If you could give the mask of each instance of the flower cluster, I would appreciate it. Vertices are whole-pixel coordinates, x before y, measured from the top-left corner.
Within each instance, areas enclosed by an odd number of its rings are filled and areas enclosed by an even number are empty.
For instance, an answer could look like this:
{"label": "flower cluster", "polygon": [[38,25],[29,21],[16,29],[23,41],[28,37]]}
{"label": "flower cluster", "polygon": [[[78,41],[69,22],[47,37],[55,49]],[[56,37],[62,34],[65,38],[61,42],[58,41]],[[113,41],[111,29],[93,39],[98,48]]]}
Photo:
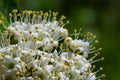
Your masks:
{"label": "flower cluster", "polygon": [[[68,30],[63,27],[70,22],[69,21],[63,22],[63,21],[66,17],[62,15],[60,19],[58,21],[57,18],[56,18],[58,14],[57,12],[51,12],[51,11],[44,13],[41,11],[30,11],[26,10],[19,14],[17,10],[13,10],[13,14],[9,13],[10,21],[10,25],[7,27],[3,24],[6,28],[6,30],[1,32],[0,33],[0,79],[5,80],[97,80],[106,75],[102,74],[101,76],[96,77],[97,73],[102,70],[102,66],[98,71],[94,71],[95,65],[92,64],[94,63],[104,59],[103,57],[99,59],[95,60],[95,59],[100,53],[98,52],[102,49],[101,48],[97,49],[93,46],[98,42],[95,38],[96,38],[93,34],[89,32],[84,35],[81,35],[80,31],[74,30],[74,33],[71,35],[68,34]],[[88,55],[92,53],[96,54],[94,56],[90,58]],[[2,25],[2,20],[1,23]]]}

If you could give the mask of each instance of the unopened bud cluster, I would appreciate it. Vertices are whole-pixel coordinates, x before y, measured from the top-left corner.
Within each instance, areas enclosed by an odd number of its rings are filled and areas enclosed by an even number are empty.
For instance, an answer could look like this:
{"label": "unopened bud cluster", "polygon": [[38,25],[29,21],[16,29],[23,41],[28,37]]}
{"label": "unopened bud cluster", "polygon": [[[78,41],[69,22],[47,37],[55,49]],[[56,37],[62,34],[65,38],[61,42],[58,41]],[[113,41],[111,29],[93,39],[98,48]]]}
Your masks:
{"label": "unopened bud cluster", "polygon": [[[99,59],[95,59],[100,53],[98,52],[102,49],[101,48],[97,49],[93,46],[98,42],[95,38],[96,38],[93,34],[89,32],[84,35],[81,35],[80,31],[74,30],[74,33],[71,35],[68,34],[68,30],[63,27],[70,22],[69,21],[63,22],[63,21],[66,17],[62,15],[60,19],[58,21],[57,17],[58,13],[56,12],[51,12],[51,11],[44,13],[41,11],[28,11],[26,10],[20,13],[19,14],[17,10],[13,10],[13,11],[14,12],[9,14],[10,20],[10,24],[7,28],[5,25],[6,30],[0,32],[0,79],[5,80],[97,80],[106,75],[102,74],[102,75],[96,77],[97,73],[102,70],[102,67],[96,71],[94,71],[95,65],[92,64],[94,63],[104,59],[103,57]],[[88,55],[92,53],[96,54],[92,57],[88,57],[90,56]],[[2,20],[0,20],[0,24],[3,24]]]}

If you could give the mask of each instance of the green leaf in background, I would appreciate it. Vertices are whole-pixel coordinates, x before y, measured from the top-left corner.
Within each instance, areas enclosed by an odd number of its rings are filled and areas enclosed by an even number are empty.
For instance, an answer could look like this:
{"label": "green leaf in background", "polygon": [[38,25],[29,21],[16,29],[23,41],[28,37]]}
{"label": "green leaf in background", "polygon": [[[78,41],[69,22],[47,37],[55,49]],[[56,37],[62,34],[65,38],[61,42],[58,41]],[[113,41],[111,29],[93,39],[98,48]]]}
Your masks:
{"label": "green leaf in background", "polygon": [[0,0],[0,10],[2,10],[2,4],[3,0]]}
{"label": "green leaf in background", "polygon": [[0,10],[6,17],[7,18],[8,18],[8,14],[14,9],[19,9],[18,6],[17,2],[16,1],[18,0],[0,0]]}
{"label": "green leaf in background", "polygon": [[[8,16],[9,12],[13,11],[12,10],[17,8],[18,9],[19,9],[17,4],[16,0],[0,0],[0,28],[1,32],[2,30],[6,30],[5,29],[9,24],[7,20],[8,20]],[[3,14],[4,14],[4,15],[3,16]]]}
{"label": "green leaf in background", "polygon": [[4,13],[0,12],[0,29],[1,31],[6,29],[6,28],[9,24],[6,18],[3,14]]}

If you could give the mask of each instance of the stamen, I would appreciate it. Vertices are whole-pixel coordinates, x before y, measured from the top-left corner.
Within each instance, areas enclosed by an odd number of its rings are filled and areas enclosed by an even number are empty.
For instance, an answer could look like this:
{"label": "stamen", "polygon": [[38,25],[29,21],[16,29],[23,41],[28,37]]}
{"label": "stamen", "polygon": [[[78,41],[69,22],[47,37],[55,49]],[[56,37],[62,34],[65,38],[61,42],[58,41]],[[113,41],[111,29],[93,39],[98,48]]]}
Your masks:
{"label": "stamen", "polygon": [[99,49],[88,52],[89,54],[92,53],[98,52],[102,50],[102,48],[99,48]]}
{"label": "stamen", "polygon": [[96,66],[94,65],[93,64],[91,71],[93,71],[94,70]]}
{"label": "stamen", "polygon": [[61,28],[62,27],[63,27],[71,22],[69,21],[69,20],[65,22],[67,23],[62,24]]}
{"label": "stamen", "polygon": [[103,67],[100,67],[99,70],[96,71],[96,74],[102,70],[103,70]]}
{"label": "stamen", "polygon": [[53,16],[52,21],[56,21],[57,18],[56,18],[58,14],[58,12],[53,12]]}
{"label": "stamen", "polygon": [[106,76],[107,75],[103,74],[102,75],[97,77],[96,80],[101,80],[99,79]]}
{"label": "stamen", "polygon": [[95,55],[87,61],[90,61],[88,62],[93,61],[93,59],[94,59],[101,53],[97,52],[99,53],[95,53]]}
{"label": "stamen", "polygon": [[16,9],[13,10],[14,16],[14,21],[17,21],[17,14],[15,14],[19,11]]}
{"label": "stamen", "polygon": [[46,12],[45,14],[44,12],[44,17],[45,18],[42,20],[46,22],[48,17],[48,12]]}
{"label": "stamen", "polygon": [[92,64],[102,60],[103,62],[104,58],[103,56],[102,58],[92,61],[89,62]]}
{"label": "stamen", "polygon": [[51,15],[51,10],[49,10],[48,22],[50,21],[51,17],[52,13]]}

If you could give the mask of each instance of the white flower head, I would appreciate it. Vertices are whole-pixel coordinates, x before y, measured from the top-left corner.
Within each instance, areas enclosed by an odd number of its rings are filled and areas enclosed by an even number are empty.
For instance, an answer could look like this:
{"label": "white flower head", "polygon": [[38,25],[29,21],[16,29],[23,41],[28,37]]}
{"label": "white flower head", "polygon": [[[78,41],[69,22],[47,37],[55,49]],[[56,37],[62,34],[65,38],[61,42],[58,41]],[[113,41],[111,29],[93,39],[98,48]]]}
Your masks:
{"label": "white flower head", "polygon": [[[95,65],[92,64],[94,63],[104,59],[103,57],[99,59],[95,60],[95,59],[99,54],[99,50],[100,52],[101,48],[97,49],[94,47],[94,43],[98,43],[97,42],[94,35],[88,32],[87,34],[82,36],[82,35],[79,31],[75,30],[73,34],[74,35],[69,35],[68,31],[64,26],[70,22],[68,21],[64,23],[63,21],[66,17],[62,15],[60,19],[58,21],[57,18],[58,13],[56,12],[51,12],[51,11],[43,13],[42,11],[28,11],[26,10],[21,13],[16,13],[18,12],[17,10],[13,10],[13,17],[14,21],[12,21],[12,15],[11,13],[9,14],[10,18],[10,23],[9,27],[6,28],[6,31],[0,33],[0,79],[5,80],[9,79],[14,80],[96,80],[100,78],[105,76],[104,74],[101,76],[96,76],[97,73],[103,69],[101,67],[98,71],[94,71]],[[94,57],[89,57],[90,52],[91,53],[95,53]]]}

